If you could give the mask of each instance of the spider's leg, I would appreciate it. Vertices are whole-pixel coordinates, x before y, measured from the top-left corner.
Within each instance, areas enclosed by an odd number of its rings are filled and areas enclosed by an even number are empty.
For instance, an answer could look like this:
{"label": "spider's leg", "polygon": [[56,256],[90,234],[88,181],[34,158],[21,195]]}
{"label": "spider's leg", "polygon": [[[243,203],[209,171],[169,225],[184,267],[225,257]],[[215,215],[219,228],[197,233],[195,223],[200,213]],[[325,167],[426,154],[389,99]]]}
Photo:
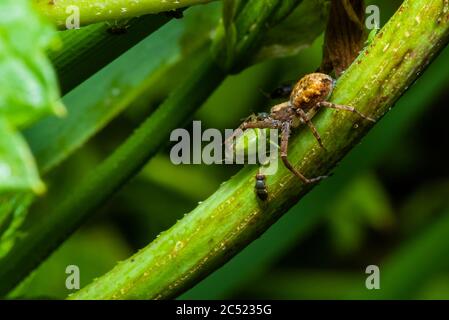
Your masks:
{"label": "spider's leg", "polygon": [[372,122],[376,122],[376,120],[370,117],[363,114],[353,107],[349,106],[335,104],[330,102],[325,101],[320,103],[321,106],[334,109],[348,111],[354,113],[367,120]]}
{"label": "spider's leg", "polygon": [[314,183],[324,179],[328,177],[325,176],[321,176],[316,178],[310,179],[307,178],[294,168],[292,164],[289,162],[288,157],[288,145],[289,139],[291,132],[291,125],[289,122],[285,122],[282,127],[281,138],[281,158],[284,164],[288,170],[289,170],[299,178],[303,183],[308,184]]}
{"label": "spider's leg", "polygon": [[321,137],[313,123],[307,115],[302,109],[298,108],[296,111],[302,121],[309,127],[312,132],[312,133],[318,142],[321,147],[325,150],[327,150],[326,149],[322,141]]}
{"label": "spider's leg", "polygon": [[269,117],[267,117],[266,119],[248,122],[243,123],[240,127],[240,129],[244,130],[253,128],[266,129],[278,129],[280,126],[280,122]]}
{"label": "spider's leg", "polygon": [[239,127],[239,128],[232,133],[232,135],[227,138],[226,141],[231,141],[237,136],[247,129],[255,128],[264,129],[276,129],[280,127],[280,125],[279,121],[275,120],[270,117],[268,117],[262,120],[257,120],[256,118],[252,118],[247,121],[243,122]]}
{"label": "spider's leg", "polygon": [[254,117],[242,123],[237,130],[233,130],[235,131],[225,140],[225,146],[229,148],[233,145],[234,139],[241,134],[247,129],[255,128],[264,129],[277,129],[281,126],[279,121],[275,120],[270,117],[267,117],[262,120],[258,120]]}

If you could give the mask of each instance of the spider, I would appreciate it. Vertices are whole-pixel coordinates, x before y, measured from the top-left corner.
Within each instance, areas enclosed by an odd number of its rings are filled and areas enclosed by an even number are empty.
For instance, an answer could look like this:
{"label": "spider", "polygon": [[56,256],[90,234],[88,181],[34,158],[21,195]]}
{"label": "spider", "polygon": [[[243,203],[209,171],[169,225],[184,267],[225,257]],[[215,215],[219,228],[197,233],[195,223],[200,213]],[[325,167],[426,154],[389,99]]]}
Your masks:
{"label": "spider", "polygon": [[[314,178],[307,178],[292,165],[288,159],[288,144],[292,129],[296,128],[302,124],[306,124],[309,128],[321,147],[325,149],[322,140],[311,119],[320,107],[324,107],[352,112],[369,121],[375,122],[375,120],[358,111],[354,108],[349,106],[335,104],[327,101],[333,91],[335,84],[335,80],[331,77],[322,73],[311,73],[301,78],[293,88],[288,101],[279,104],[272,107],[269,114],[265,113],[250,117],[240,125],[239,129],[243,130],[256,128],[263,129],[276,129],[280,130],[281,137],[280,150],[280,155],[285,167],[301,180],[305,184],[315,183],[327,177],[321,176]],[[268,199],[268,194],[264,176],[260,171],[256,176],[256,193],[261,200]],[[231,140],[241,131],[237,130],[230,138]]]}

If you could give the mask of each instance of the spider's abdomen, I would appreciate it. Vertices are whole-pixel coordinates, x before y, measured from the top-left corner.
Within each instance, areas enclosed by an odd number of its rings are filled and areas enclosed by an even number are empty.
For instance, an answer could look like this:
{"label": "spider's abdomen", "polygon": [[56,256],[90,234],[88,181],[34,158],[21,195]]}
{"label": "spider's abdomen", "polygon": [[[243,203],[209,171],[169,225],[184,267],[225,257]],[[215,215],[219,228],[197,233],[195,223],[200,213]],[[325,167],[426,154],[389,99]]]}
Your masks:
{"label": "spider's abdomen", "polygon": [[293,107],[302,109],[305,111],[307,111],[315,106],[319,103],[327,100],[331,94],[334,86],[334,80],[329,76],[325,74],[321,73],[313,73],[305,76],[299,80],[293,89],[290,98],[290,102]]}

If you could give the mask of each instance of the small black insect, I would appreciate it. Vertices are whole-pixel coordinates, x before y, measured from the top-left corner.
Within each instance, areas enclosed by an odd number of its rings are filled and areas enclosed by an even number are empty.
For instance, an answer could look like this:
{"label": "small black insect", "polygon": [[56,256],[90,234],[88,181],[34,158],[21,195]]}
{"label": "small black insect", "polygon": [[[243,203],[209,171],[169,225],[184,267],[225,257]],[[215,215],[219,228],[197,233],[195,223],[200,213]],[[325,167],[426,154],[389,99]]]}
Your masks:
{"label": "small black insect", "polygon": [[263,201],[265,201],[268,197],[268,192],[266,184],[266,176],[260,173],[259,172],[256,176],[256,181],[255,188],[257,196]]}

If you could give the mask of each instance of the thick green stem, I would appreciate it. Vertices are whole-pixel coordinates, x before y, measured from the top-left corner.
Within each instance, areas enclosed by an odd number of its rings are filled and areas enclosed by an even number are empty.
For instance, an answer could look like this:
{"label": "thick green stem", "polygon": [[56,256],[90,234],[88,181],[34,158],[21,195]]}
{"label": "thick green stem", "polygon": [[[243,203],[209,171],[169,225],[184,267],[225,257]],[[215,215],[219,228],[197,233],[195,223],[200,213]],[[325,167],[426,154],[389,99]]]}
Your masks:
{"label": "thick green stem", "polygon": [[112,1],[108,0],[79,0],[75,1],[71,0],[34,0],[37,7],[41,12],[56,24],[59,28],[64,29],[66,26],[66,21],[71,15],[79,13],[80,25],[86,25],[102,21],[127,19],[140,16],[147,14],[154,14],[169,11],[194,5],[203,4],[216,0],[141,0],[137,1],[131,0],[116,0]]}
{"label": "thick green stem", "polygon": [[[267,178],[270,197],[266,202],[259,202],[253,191],[256,168],[246,167],[230,180],[220,187],[218,191],[149,245],[129,259],[119,264],[111,271],[75,294],[70,298],[77,299],[157,299],[173,297],[190,287],[223,264],[262,233],[306,193],[311,188],[302,184],[286,168],[280,167],[276,175]],[[447,42],[449,37],[449,1],[433,0],[406,0],[398,11],[370,45],[340,79],[331,100],[336,103],[354,106],[359,110],[375,117],[382,117]],[[291,139],[290,160],[300,171],[311,177],[328,173],[342,158],[370,130],[371,124],[352,114],[331,110],[321,111],[314,120],[328,151],[321,149],[308,131],[302,131]]]}

